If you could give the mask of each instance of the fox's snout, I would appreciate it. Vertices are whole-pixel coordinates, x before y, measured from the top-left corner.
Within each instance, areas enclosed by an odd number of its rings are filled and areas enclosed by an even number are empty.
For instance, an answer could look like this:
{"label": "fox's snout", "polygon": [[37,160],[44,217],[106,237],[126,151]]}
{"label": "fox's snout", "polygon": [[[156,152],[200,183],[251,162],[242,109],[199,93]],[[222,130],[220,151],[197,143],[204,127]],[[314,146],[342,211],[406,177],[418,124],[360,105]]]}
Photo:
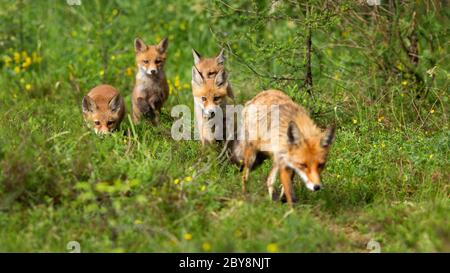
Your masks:
{"label": "fox's snout", "polygon": [[147,74],[152,75],[156,75],[157,73],[157,69],[155,68],[151,68],[147,69]]}
{"label": "fox's snout", "polygon": [[158,74],[158,68],[156,67],[149,67],[141,66],[141,70],[146,74],[152,76],[154,76]]}
{"label": "fox's snout", "polygon": [[215,107],[213,108],[208,108],[204,110],[204,116],[209,119],[211,119],[215,117],[216,113],[216,109]]}
{"label": "fox's snout", "polygon": [[307,182],[305,182],[307,188],[312,191],[314,192],[319,190],[323,187],[322,186],[321,184],[315,184],[309,181]]}
{"label": "fox's snout", "polygon": [[111,133],[111,132],[109,128],[105,126],[106,127],[95,128],[95,133],[99,135],[105,135]]}

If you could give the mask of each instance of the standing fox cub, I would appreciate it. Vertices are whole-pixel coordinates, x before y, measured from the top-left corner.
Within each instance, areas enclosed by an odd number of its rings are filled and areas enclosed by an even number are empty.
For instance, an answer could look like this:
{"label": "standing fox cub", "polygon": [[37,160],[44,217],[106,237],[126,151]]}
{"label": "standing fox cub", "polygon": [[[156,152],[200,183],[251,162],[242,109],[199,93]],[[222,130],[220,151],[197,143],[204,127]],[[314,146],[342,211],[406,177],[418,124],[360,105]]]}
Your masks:
{"label": "standing fox cub", "polygon": [[148,119],[153,123],[158,123],[160,111],[162,106],[167,99],[169,91],[168,85],[164,71],[164,66],[166,58],[166,51],[168,46],[168,42],[167,38],[163,39],[158,45],[146,45],[140,38],[136,38],[134,44],[136,55],[136,63],[138,67],[138,72],[136,76],[136,81],[132,96],[132,117],[134,122],[137,123],[144,117]]}
{"label": "standing fox cub", "polygon": [[[227,74],[224,68],[225,57],[223,49],[218,56],[211,58],[202,58],[198,52],[193,49],[194,65],[192,68],[192,90],[194,99],[195,117],[200,139],[203,145],[210,143],[216,140],[222,140],[226,134],[225,129],[226,120],[225,111],[225,107],[227,103],[227,98],[235,99],[230,84],[227,78]],[[218,114],[222,114],[219,118]]]}
{"label": "standing fox cub", "polygon": [[82,108],[84,120],[90,128],[93,128],[96,134],[107,134],[119,128],[121,122],[124,116],[125,110],[124,100],[123,99],[115,88],[109,85],[99,85],[92,89],[82,100]]}
{"label": "standing fox cub", "polygon": [[309,190],[316,191],[321,188],[320,174],[324,169],[330,147],[334,139],[335,133],[334,127],[328,127],[323,133],[310,118],[305,110],[294,102],[283,92],[275,90],[268,90],[260,93],[247,103],[244,108],[242,114],[243,121],[238,140],[233,149],[233,160],[242,163],[243,170],[242,181],[243,192],[246,192],[246,183],[251,169],[255,167],[268,157],[273,158],[273,165],[266,182],[270,197],[275,200],[274,189],[274,184],[278,171],[288,204],[292,207],[292,204],[295,200],[292,187],[292,179],[295,172],[299,175]]}

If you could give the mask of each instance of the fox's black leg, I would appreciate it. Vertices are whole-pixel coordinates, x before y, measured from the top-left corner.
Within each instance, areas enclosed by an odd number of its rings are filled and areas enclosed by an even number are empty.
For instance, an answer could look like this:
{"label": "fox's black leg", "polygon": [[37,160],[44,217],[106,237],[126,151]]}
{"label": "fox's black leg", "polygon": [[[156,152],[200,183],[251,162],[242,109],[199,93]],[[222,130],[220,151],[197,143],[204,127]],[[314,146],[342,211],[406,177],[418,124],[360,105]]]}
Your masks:
{"label": "fox's black leg", "polygon": [[144,98],[138,98],[137,101],[137,106],[140,112],[145,115],[146,113],[150,111],[150,107],[147,102],[146,102]]}

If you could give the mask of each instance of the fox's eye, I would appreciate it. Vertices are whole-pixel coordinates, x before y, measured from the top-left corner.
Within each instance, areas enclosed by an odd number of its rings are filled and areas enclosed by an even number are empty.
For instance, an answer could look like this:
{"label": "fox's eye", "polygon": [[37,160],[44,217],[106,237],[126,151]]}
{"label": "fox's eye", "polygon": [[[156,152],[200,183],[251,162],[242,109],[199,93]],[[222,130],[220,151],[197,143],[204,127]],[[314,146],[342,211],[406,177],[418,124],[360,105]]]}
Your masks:
{"label": "fox's eye", "polygon": [[207,99],[207,98],[203,96],[202,98],[201,98],[204,103]]}
{"label": "fox's eye", "polygon": [[100,121],[94,121],[95,125],[98,125],[96,126],[100,125]]}
{"label": "fox's eye", "polygon": [[325,163],[319,163],[318,166],[319,169],[323,169],[325,167]]}
{"label": "fox's eye", "polygon": [[114,123],[114,121],[108,121],[107,124],[109,126],[113,125]]}
{"label": "fox's eye", "polygon": [[145,64],[149,64],[149,60],[143,60],[144,65]]}
{"label": "fox's eye", "polygon": [[214,96],[214,101],[216,101],[216,102],[220,100],[222,98],[219,96]]}
{"label": "fox's eye", "polygon": [[305,163],[301,164],[300,165],[301,170],[302,169],[306,169],[307,168],[307,164],[303,164]]}
{"label": "fox's eye", "polygon": [[159,60],[159,59],[155,61],[156,64],[160,64],[162,61],[163,60]]}

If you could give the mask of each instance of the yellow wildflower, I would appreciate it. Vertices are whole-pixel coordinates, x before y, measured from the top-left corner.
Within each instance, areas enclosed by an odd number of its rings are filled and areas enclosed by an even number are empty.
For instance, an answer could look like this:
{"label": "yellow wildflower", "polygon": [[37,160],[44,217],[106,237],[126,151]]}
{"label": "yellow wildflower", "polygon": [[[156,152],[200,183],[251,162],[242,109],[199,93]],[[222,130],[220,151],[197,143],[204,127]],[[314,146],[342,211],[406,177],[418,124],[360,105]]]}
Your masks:
{"label": "yellow wildflower", "polygon": [[131,67],[128,67],[125,72],[125,73],[127,76],[131,76],[133,73],[133,71]]}
{"label": "yellow wildflower", "polygon": [[378,122],[382,122],[384,120],[384,116],[380,116],[378,119]]}
{"label": "yellow wildflower", "polygon": [[193,237],[191,233],[186,233],[183,235],[183,239],[188,241],[193,239],[191,238]]}
{"label": "yellow wildflower", "polygon": [[19,74],[21,70],[19,66],[17,66],[14,68],[14,72],[17,74]]}
{"label": "yellow wildflower", "polygon": [[408,81],[406,80],[405,80],[400,83],[404,86],[408,85]]}
{"label": "yellow wildflower", "polygon": [[186,182],[188,182],[192,181],[192,177],[191,176],[187,176],[185,179]]}
{"label": "yellow wildflower", "polygon": [[273,253],[275,253],[279,251],[278,248],[277,244],[273,243],[269,243],[271,244],[268,244],[266,248],[268,252]]}
{"label": "yellow wildflower", "polygon": [[432,107],[432,109],[431,108],[430,112],[432,115],[435,111]]}
{"label": "yellow wildflower", "polygon": [[99,75],[102,76],[103,76],[105,72],[103,71],[105,70],[100,70]]}
{"label": "yellow wildflower", "polygon": [[177,184],[175,185],[179,184],[180,180],[178,178],[173,181],[175,183],[173,184]]}
{"label": "yellow wildflower", "polygon": [[20,54],[19,52],[15,52],[13,56],[14,61],[15,63],[19,63],[21,58]]}
{"label": "yellow wildflower", "polygon": [[168,82],[169,90],[169,94],[172,94],[174,90],[173,86],[170,80],[166,81]]}
{"label": "yellow wildflower", "polygon": [[25,60],[23,64],[22,65],[23,68],[25,69],[29,67],[32,63],[32,59],[29,57],[25,57]]}
{"label": "yellow wildflower", "polygon": [[183,89],[189,89],[191,87],[189,83],[184,83],[183,85]]}
{"label": "yellow wildflower", "polygon": [[357,119],[354,119],[352,120],[353,124],[357,124],[358,120],[357,122]]}
{"label": "yellow wildflower", "polygon": [[181,85],[180,84],[180,79],[179,75],[176,75],[174,82],[174,87],[177,89],[179,89]]}
{"label": "yellow wildflower", "polygon": [[209,251],[211,250],[211,246],[208,242],[204,242],[202,245],[203,252],[204,251]]}
{"label": "yellow wildflower", "polygon": [[142,222],[140,219],[136,219],[134,222],[135,225],[139,225],[143,223]]}
{"label": "yellow wildflower", "polygon": [[26,90],[29,91],[31,90],[32,86],[31,84],[26,84],[25,87]]}

